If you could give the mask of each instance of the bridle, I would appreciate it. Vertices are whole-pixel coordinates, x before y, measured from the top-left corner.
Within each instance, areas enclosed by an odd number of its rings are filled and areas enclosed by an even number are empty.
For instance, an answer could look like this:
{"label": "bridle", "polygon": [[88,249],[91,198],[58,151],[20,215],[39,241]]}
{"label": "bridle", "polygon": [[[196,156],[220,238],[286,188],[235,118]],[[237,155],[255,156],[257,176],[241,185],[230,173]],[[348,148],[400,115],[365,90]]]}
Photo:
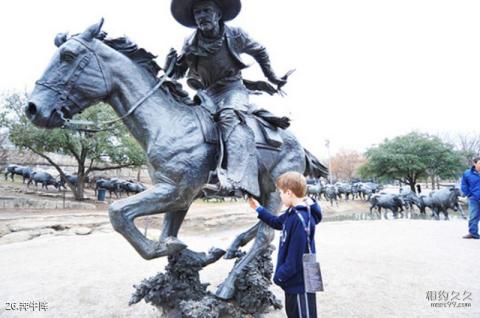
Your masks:
{"label": "bridle", "polygon": [[[74,113],[70,107],[72,104],[80,110],[88,107],[83,102],[73,98],[71,92],[75,84],[79,77],[93,57],[97,60],[99,67],[102,72],[104,82],[106,89],[105,95],[98,100],[104,100],[110,91],[111,85],[105,73],[105,68],[101,66],[103,65],[95,50],[84,40],[78,37],[70,38],[80,43],[90,51],[82,57],[75,67],[73,71],[66,81],[63,81],[58,84],[40,80],[35,83],[42,86],[59,93],[54,108],[54,112],[57,113],[64,122],[62,128],[91,133],[95,133],[112,129],[116,123],[128,117],[152,95],[158,90],[168,77],[171,72],[176,61],[172,61],[167,68],[162,76],[158,78],[154,86],[144,95],[123,115],[116,119],[108,121],[98,122],[83,120],[74,120],[65,117],[64,110],[66,110],[69,114]],[[93,42],[95,46],[97,44]],[[71,101],[71,103],[66,102]]]}

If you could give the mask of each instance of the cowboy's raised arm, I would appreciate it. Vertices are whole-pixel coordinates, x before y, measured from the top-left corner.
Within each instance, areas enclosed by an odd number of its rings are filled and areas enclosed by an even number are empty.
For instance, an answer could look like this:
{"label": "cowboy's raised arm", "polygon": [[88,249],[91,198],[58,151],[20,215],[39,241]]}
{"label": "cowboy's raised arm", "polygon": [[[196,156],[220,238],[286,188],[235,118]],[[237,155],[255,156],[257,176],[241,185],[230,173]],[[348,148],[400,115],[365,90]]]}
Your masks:
{"label": "cowboy's raised arm", "polygon": [[180,79],[185,77],[188,67],[185,51],[194,36],[194,34],[186,38],[183,45],[181,54],[179,56],[175,49],[171,48],[166,58],[165,67],[163,68],[167,71],[170,63],[174,63],[171,65],[171,69],[168,75],[174,79]]}
{"label": "cowboy's raised arm", "polygon": [[185,57],[183,54],[179,56],[175,49],[171,48],[165,59],[165,63],[163,69],[166,75],[174,79],[180,79],[184,77],[188,68]]}
{"label": "cowboy's raised arm", "polygon": [[188,65],[186,61],[185,54],[184,56],[183,54],[179,56],[178,59],[173,68],[173,72],[172,77],[175,79],[180,79],[184,77],[188,69]]}
{"label": "cowboy's raised arm", "polygon": [[286,80],[278,77],[272,69],[269,56],[265,47],[250,37],[248,33],[238,27],[237,30],[239,33],[239,39],[242,53],[250,54],[259,64],[265,76],[271,83],[282,86],[286,83]]}

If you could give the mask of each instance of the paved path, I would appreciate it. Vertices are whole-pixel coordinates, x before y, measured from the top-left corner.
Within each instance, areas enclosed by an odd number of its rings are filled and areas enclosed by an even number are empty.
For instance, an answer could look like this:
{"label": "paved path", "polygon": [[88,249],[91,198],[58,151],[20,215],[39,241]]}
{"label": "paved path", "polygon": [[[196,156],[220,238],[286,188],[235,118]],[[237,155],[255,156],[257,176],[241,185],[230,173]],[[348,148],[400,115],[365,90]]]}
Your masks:
{"label": "paved path", "polygon": [[[317,294],[319,317],[480,317],[480,240],[461,240],[466,231],[466,221],[379,220],[375,221],[352,221],[323,223],[318,226],[317,245],[327,292]],[[118,233],[107,231],[84,236],[63,236],[45,235],[29,241],[0,245],[0,317],[160,317],[152,307],[143,303],[128,307],[127,303],[133,290],[132,285],[163,270],[165,259],[146,261],[141,258]],[[224,248],[242,228],[203,235],[190,235],[181,237],[194,249],[206,251],[213,245]],[[458,302],[470,303],[470,308],[434,308],[426,297],[429,291],[444,291],[450,300],[457,295],[451,292],[460,293]],[[232,261],[221,260],[201,272],[202,280],[211,282],[212,290],[218,285],[231,269]],[[5,311],[5,302],[19,302],[24,301],[47,301],[49,310],[43,314]],[[284,317],[283,310],[270,313],[266,317]],[[274,291],[283,299],[282,291],[275,286]],[[462,301],[468,294],[470,299]]]}

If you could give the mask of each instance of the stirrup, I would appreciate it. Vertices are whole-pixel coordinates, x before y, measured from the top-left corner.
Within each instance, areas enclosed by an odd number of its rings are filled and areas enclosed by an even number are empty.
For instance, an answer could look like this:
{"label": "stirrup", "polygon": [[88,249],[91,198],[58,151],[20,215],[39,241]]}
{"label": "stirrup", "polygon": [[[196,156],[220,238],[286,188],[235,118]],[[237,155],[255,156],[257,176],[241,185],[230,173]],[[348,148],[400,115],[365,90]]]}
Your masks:
{"label": "stirrup", "polygon": [[236,189],[226,190],[221,187],[220,183],[208,183],[203,186],[203,189],[206,190],[210,191],[217,195],[221,196],[242,198],[243,197],[243,193],[241,189]]}

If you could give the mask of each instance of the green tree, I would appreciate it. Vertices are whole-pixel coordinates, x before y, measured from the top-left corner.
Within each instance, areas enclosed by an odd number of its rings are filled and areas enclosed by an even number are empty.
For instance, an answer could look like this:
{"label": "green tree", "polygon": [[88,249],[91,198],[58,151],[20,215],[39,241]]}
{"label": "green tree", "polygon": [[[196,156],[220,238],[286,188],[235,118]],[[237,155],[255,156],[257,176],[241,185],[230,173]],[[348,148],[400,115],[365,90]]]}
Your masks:
{"label": "green tree", "polygon": [[[72,156],[76,161],[78,165],[77,171],[78,181],[77,185],[67,183],[74,194],[76,200],[84,200],[84,182],[89,174],[94,171],[103,171],[129,167],[137,167],[142,165],[147,161],[144,152],[122,124],[116,126],[111,129],[92,134],[65,129],[41,129],[34,126],[25,115],[23,109],[27,99],[26,94],[12,93],[4,96],[0,111],[0,127],[7,127],[9,134],[9,138],[13,144],[21,149],[27,149],[47,160],[58,172],[63,180],[66,175],[63,170],[52,158],[51,153]],[[100,103],[83,111],[78,117],[80,119],[100,122],[115,119],[116,115],[109,105]]]}
{"label": "green tree", "polygon": [[386,139],[382,144],[368,149],[365,154],[368,162],[359,169],[360,175],[365,178],[374,177],[384,180],[396,180],[410,186],[413,192],[418,179],[429,177],[433,180],[437,177],[444,178],[451,178],[457,176],[463,169],[461,154],[453,149],[452,145],[443,142],[440,138],[426,134],[413,132],[403,136],[396,137],[390,140]]}

